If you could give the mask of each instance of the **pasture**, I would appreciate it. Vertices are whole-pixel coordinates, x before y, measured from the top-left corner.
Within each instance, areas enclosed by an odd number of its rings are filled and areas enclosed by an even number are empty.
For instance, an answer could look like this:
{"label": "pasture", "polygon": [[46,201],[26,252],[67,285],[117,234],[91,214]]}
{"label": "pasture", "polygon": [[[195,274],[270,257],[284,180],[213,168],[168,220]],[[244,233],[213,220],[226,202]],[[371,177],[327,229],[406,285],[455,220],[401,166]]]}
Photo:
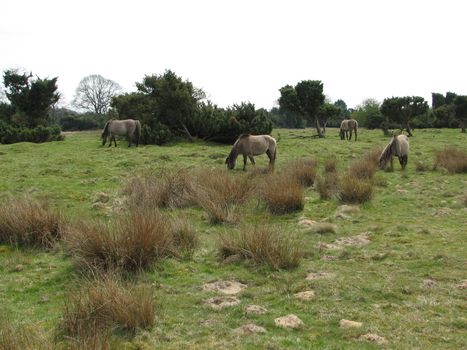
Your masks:
{"label": "pasture", "polygon": [[[442,169],[433,170],[436,152],[451,144],[467,152],[466,134],[461,134],[458,129],[416,130],[410,141],[410,153],[407,168],[402,172],[396,158],[393,172],[381,171],[376,172],[373,198],[346,215],[335,215],[342,204],[336,199],[322,200],[314,187],[305,189],[303,210],[282,215],[270,215],[262,201],[253,199],[243,205],[235,223],[212,225],[199,205],[164,211],[190,222],[199,235],[200,243],[191,257],[172,257],[156,263],[154,267],[126,278],[145,283],[153,289],[157,307],[155,326],[134,332],[114,332],[109,341],[112,348],[137,349],[217,349],[221,348],[246,349],[343,349],[459,349],[465,347],[466,327],[466,268],[467,178],[465,174],[450,174]],[[188,169],[193,172],[213,168],[226,173],[225,159],[232,147],[198,141],[193,143],[181,142],[160,146],[143,146],[127,148],[124,140],[115,147],[102,147],[98,132],[67,133],[65,141],[42,144],[23,143],[0,146],[1,175],[0,194],[2,201],[25,194],[47,201],[52,208],[60,209],[68,219],[93,219],[107,222],[126,209],[123,194],[126,180],[142,174],[155,174],[168,169]],[[80,288],[86,278],[76,268],[72,259],[59,242],[52,250],[45,251],[0,244],[0,340],[6,323],[20,333],[22,328],[33,329],[60,347],[66,343],[57,330],[64,311],[64,300],[67,294]],[[272,134],[278,141],[276,172],[284,171],[289,161],[311,157],[317,160],[318,173],[322,173],[325,161],[335,156],[338,171],[344,171],[350,163],[375,147],[383,148],[390,141],[378,130],[359,130],[358,142],[341,140],[337,129],[328,129],[326,139],[311,138],[314,131],[275,129]],[[247,262],[225,262],[219,256],[217,245],[219,234],[232,234],[247,224],[259,227],[266,223],[274,225],[282,233],[300,241],[304,255],[298,268],[283,270]],[[202,287],[215,281],[235,281],[246,285],[235,297],[241,302],[237,305],[218,311],[205,305],[206,300],[220,294]],[[274,319],[293,313],[303,321],[303,326],[293,330],[277,327]],[[265,328],[265,333],[240,334],[234,330],[250,322]],[[329,225],[330,229],[319,232],[299,223],[303,218]],[[247,176],[253,172],[250,162],[244,175],[241,162],[237,162],[236,169],[228,173],[233,177]],[[365,236],[365,244],[347,244],[335,249],[332,245],[358,236]],[[361,328],[343,328],[339,322],[344,319],[362,322]],[[258,305],[268,310],[263,315],[245,312],[248,305]],[[256,168],[267,168],[268,158],[265,154],[256,158]],[[312,300],[300,300],[296,293],[314,291]],[[361,336],[373,333],[385,339],[381,344]],[[268,186],[267,174],[263,179]]]}

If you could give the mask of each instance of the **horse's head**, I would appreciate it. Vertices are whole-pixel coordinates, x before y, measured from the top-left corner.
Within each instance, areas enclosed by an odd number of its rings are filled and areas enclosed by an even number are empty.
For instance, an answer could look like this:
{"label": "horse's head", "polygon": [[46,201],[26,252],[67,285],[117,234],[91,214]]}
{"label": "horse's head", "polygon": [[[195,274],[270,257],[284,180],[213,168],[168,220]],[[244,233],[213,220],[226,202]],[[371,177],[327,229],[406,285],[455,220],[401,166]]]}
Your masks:
{"label": "horse's head", "polygon": [[341,140],[344,140],[345,136],[345,133],[342,128],[341,130],[340,128],[339,133]]}
{"label": "horse's head", "polygon": [[236,163],[234,158],[229,155],[226,159],[225,162],[226,165],[229,170],[233,170],[235,166],[235,162]]}
{"label": "horse's head", "polygon": [[107,139],[107,133],[105,132],[104,132],[101,134],[102,142],[103,147],[106,143]]}

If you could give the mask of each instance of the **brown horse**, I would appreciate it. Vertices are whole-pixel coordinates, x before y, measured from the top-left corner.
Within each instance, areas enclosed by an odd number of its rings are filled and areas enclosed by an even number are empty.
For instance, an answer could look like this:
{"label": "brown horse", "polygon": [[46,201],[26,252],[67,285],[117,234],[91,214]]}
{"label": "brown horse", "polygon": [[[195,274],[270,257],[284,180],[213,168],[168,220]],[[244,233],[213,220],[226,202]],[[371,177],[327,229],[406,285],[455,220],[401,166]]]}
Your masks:
{"label": "brown horse", "polygon": [[384,169],[387,163],[390,161],[391,170],[393,167],[393,156],[397,156],[401,166],[404,170],[408,162],[409,144],[409,138],[405,135],[395,135],[389,143],[382,152],[379,158],[379,168]]}
{"label": "brown horse", "polygon": [[117,146],[115,136],[126,136],[129,142],[128,147],[130,147],[133,139],[136,134],[136,147],[138,147],[139,141],[141,134],[141,125],[139,120],[128,119],[124,120],[120,120],[110,119],[105,125],[102,133],[103,147],[106,143],[108,137],[110,141],[108,147],[112,146],[111,145],[113,139],[115,147]]}
{"label": "brown horse", "polygon": [[253,165],[256,165],[253,156],[260,155],[266,153],[269,158],[269,166],[271,170],[273,170],[277,152],[277,143],[275,139],[268,135],[258,135],[242,134],[235,142],[229,155],[224,162],[227,164],[228,169],[234,169],[237,158],[239,154],[242,154],[244,163],[243,170],[246,170],[247,156]]}
{"label": "brown horse", "polygon": [[355,141],[357,141],[358,122],[356,120],[352,119],[344,119],[341,123],[340,130],[340,134],[341,140],[342,140],[346,139],[351,140],[352,136],[352,131],[355,131]]}

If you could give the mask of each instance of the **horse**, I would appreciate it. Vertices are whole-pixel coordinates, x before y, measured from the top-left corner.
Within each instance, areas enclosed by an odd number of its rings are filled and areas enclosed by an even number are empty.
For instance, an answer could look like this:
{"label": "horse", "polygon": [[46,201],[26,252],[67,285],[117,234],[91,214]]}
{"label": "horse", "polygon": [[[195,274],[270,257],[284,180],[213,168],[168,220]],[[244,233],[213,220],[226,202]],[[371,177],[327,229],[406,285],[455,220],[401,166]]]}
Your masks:
{"label": "horse", "polygon": [[397,156],[401,166],[404,170],[408,162],[409,144],[409,138],[405,135],[394,135],[392,139],[382,152],[378,160],[380,169],[384,169],[389,160],[391,164],[391,170],[393,167],[393,156]]}
{"label": "horse", "polygon": [[358,122],[356,120],[352,119],[345,119],[341,122],[340,129],[340,134],[341,140],[342,140],[346,139],[351,140],[352,136],[352,132],[354,129],[355,133],[355,141],[357,141]]}
{"label": "horse", "polygon": [[117,146],[115,136],[126,136],[129,142],[128,147],[132,146],[132,140],[136,132],[136,147],[138,147],[141,134],[141,125],[139,120],[135,120],[131,119],[122,120],[110,119],[105,125],[101,136],[103,141],[102,145],[105,146],[108,137],[110,141],[108,147],[111,147],[112,141],[113,139],[115,147]]}
{"label": "horse", "polygon": [[234,144],[230,153],[225,161],[228,169],[232,170],[235,166],[236,160],[239,154],[243,154],[243,164],[244,162],[243,170],[246,170],[247,156],[253,165],[255,165],[255,161],[253,157],[259,155],[266,153],[269,159],[269,168],[273,171],[277,153],[277,143],[275,139],[269,135],[259,135],[241,134]]}

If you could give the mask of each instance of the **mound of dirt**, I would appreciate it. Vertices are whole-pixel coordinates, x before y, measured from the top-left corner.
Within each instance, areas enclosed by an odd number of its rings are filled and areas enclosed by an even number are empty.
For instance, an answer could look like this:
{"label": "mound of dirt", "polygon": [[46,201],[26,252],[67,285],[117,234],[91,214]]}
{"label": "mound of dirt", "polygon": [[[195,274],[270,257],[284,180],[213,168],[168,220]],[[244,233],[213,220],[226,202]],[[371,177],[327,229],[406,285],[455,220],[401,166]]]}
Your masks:
{"label": "mound of dirt", "polygon": [[369,238],[368,233],[362,233],[362,234],[354,236],[348,237],[344,237],[337,239],[332,243],[325,243],[319,242],[318,244],[318,248],[322,249],[326,249],[335,250],[340,249],[346,246],[363,246],[368,244],[371,242]]}
{"label": "mound of dirt", "polygon": [[233,281],[216,281],[218,282],[207,283],[203,285],[203,291],[210,292],[219,292],[223,294],[230,295],[235,295],[239,293],[248,286],[239,282]]}
{"label": "mound of dirt", "polygon": [[268,311],[267,309],[258,305],[248,305],[245,309],[245,311],[247,314],[260,315],[267,313]]}
{"label": "mound of dirt", "polygon": [[276,326],[287,329],[295,329],[299,328],[304,325],[303,321],[295,315],[293,314],[289,314],[289,315],[277,318],[274,320],[276,325]]}
{"label": "mound of dirt", "polygon": [[234,333],[238,335],[248,335],[258,333],[265,333],[266,331],[266,329],[260,326],[250,323],[242,326],[234,330]]}
{"label": "mound of dirt", "polygon": [[340,327],[343,328],[361,328],[363,324],[360,322],[350,320],[342,319],[339,322]]}
{"label": "mound of dirt", "polygon": [[305,291],[297,293],[294,294],[295,298],[296,298],[303,301],[309,301],[315,298],[315,292],[311,290],[308,291]]}
{"label": "mound of dirt", "polygon": [[383,337],[380,336],[376,334],[371,333],[367,333],[367,334],[362,335],[358,338],[361,340],[372,342],[373,342],[379,345],[387,344],[387,340]]}
{"label": "mound of dirt", "polygon": [[209,298],[209,299],[205,301],[205,305],[215,310],[220,310],[226,308],[235,306],[239,304],[240,304],[240,300],[238,298],[230,296],[224,297],[217,297]]}

